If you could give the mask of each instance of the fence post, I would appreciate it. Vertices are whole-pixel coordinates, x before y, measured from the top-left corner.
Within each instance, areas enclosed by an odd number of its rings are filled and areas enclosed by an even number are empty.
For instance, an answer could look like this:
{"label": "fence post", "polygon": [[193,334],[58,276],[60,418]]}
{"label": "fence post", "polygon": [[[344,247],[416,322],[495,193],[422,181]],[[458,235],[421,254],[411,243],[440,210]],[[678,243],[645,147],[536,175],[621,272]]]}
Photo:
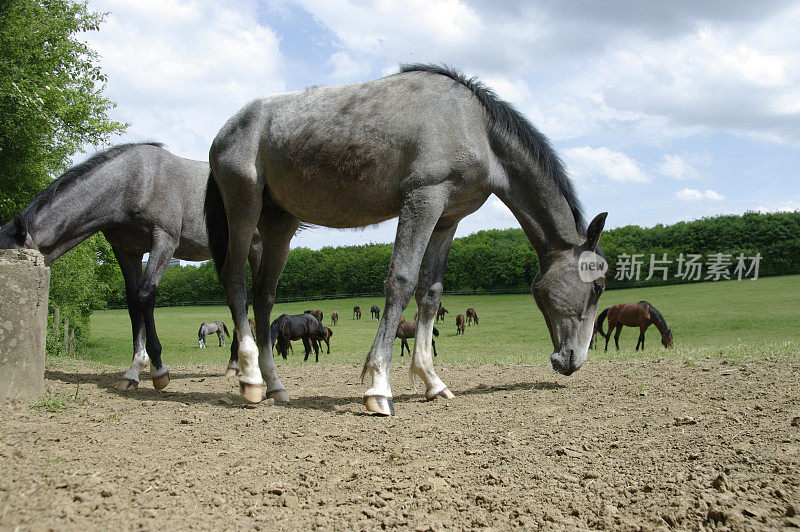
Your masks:
{"label": "fence post", "polygon": [[44,392],[44,368],[47,322],[50,270],[45,266],[43,257],[39,252],[31,250],[0,250],[0,401],[17,400],[31,402],[40,400]]}

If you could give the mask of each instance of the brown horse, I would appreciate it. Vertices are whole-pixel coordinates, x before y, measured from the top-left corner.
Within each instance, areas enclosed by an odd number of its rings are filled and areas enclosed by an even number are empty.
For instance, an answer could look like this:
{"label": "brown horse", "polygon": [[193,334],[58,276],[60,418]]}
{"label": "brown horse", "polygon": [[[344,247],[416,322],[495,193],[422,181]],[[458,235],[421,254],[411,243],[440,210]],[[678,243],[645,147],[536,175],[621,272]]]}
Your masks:
{"label": "brown horse", "polygon": [[339,317],[339,312],[337,311],[332,311],[331,315],[330,316],[332,323],[333,326],[337,325]]}
{"label": "brown horse", "polygon": [[[662,335],[661,341],[665,348],[673,347],[673,335],[661,313],[645,300],[632,304],[617,304],[602,311],[597,319],[597,331],[606,339],[605,350],[607,349],[612,329],[616,329],[614,337],[616,347],[619,351],[619,338],[623,326],[640,327],[640,334],[636,346],[636,351],[641,346],[644,350],[644,337],[646,329],[653,323]],[[608,316],[609,328],[607,333],[603,333],[603,322]]]}
{"label": "brown horse", "polygon": [[443,324],[445,319],[445,314],[449,312],[444,307],[440,305],[438,308],[435,320],[435,322],[439,322],[440,320]]}
{"label": "brown horse", "polygon": [[255,320],[252,318],[248,318],[248,322],[251,332],[255,339]]}
{"label": "brown horse", "polygon": [[[406,338],[413,338],[416,336],[417,328],[417,321],[407,322],[402,315],[401,320],[398,326],[395,338],[401,339],[401,356],[404,356],[404,349],[408,350],[409,354],[412,354]],[[435,341],[432,340],[433,356],[438,356],[435,347]],[[438,337],[439,331],[433,326],[433,335]]]}
{"label": "brown horse", "polygon": [[315,344],[315,350],[321,350],[321,342],[324,341],[327,347],[327,353],[325,354],[330,354],[330,340],[333,335],[333,331],[328,327],[323,327],[321,332],[316,336],[312,336],[311,339],[312,343]]}
{"label": "brown horse", "polygon": [[466,321],[465,316],[461,314],[457,314],[456,319],[457,335],[460,336],[465,332],[465,325]]}
{"label": "brown horse", "polygon": [[466,310],[466,314],[467,326],[470,326],[473,321],[477,325],[479,324],[479,320],[478,316],[476,312],[473,308],[469,308]]}
{"label": "brown horse", "polygon": [[303,313],[309,314],[315,317],[321,322],[322,322],[323,318],[323,312],[320,310],[307,310]]}
{"label": "brown horse", "polygon": [[353,309],[353,319],[361,319],[362,313],[360,307],[361,306],[354,306]]}

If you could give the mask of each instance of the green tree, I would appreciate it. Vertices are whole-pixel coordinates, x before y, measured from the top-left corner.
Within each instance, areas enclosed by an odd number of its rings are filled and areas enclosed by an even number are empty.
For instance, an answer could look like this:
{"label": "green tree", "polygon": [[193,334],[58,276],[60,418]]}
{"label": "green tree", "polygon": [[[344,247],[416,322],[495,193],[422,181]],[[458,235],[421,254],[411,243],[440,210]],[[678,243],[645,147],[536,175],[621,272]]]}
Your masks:
{"label": "green tree", "polygon": [[107,143],[111,135],[124,131],[126,125],[110,119],[106,114],[115,104],[102,96],[106,80],[100,69],[98,54],[78,38],[81,33],[98,29],[105,14],[89,11],[87,0],[1,0],[0,5],[0,225],[10,220],[15,210],[21,210],[48,182],[50,178],[68,167],[72,156],[85,146]]}

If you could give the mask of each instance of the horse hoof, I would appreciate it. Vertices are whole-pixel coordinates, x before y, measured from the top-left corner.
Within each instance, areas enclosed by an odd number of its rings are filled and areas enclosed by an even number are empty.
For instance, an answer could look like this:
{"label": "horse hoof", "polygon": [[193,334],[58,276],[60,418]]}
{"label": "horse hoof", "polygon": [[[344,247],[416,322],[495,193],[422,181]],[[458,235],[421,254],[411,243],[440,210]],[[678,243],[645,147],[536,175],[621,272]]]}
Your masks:
{"label": "horse hoof", "polygon": [[235,368],[229,368],[231,367],[227,368],[225,375],[225,377],[232,377],[237,376],[238,372]]}
{"label": "horse hoof", "polygon": [[258,385],[240,382],[240,393],[245,400],[252,403],[258,403],[262,401],[263,397],[263,385]]}
{"label": "horse hoof", "polygon": [[267,398],[273,398],[276,402],[289,403],[291,402],[288,394],[285,389],[279,389],[268,392],[266,395]]}
{"label": "horse hoof", "polygon": [[444,388],[444,389],[437,393],[432,395],[426,395],[426,400],[431,401],[438,399],[445,399],[449,400],[455,397],[453,393],[448,388]]}
{"label": "horse hoof", "polygon": [[116,386],[116,390],[123,391],[134,390],[138,388],[139,382],[129,379],[121,378]]}
{"label": "horse hoof", "polygon": [[165,374],[159,377],[153,378],[153,385],[156,390],[161,390],[167,387],[170,381],[169,372],[166,372]]}
{"label": "horse hoof", "polygon": [[377,396],[368,396],[364,398],[364,403],[367,411],[373,414],[385,416],[391,416],[395,414],[392,398],[389,397],[376,395]]}

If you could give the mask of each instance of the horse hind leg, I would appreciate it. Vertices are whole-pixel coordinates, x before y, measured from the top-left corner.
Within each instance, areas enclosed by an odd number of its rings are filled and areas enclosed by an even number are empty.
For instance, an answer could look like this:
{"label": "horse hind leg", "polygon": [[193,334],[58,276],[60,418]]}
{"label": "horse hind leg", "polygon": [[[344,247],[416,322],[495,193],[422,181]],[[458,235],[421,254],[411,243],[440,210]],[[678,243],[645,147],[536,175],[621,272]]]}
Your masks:
{"label": "horse hind leg", "polygon": [[[279,402],[290,403],[290,398],[278,375],[272,352],[272,345],[277,339],[271,338],[270,317],[275,301],[277,284],[287,260],[291,238],[299,226],[299,220],[284,212],[263,212],[257,225],[262,238],[262,254],[258,261],[258,268],[253,270],[253,259],[251,259],[251,268],[254,273],[253,286],[253,302],[258,352],[258,364],[261,376],[266,384],[266,397]],[[283,349],[282,355],[285,359],[290,348],[294,355],[290,340],[286,339]]]}
{"label": "horse hind leg", "polygon": [[431,351],[435,354],[435,346],[433,338],[433,329],[443,289],[443,278],[447,259],[457,225],[434,229],[425,252],[420,270],[415,296],[419,314],[410,371],[413,385],[413,376],[418,376],[426,385],[425,396],[427,400],[440,399],[451,399],[455,396],[436,373],[434,369]]}

